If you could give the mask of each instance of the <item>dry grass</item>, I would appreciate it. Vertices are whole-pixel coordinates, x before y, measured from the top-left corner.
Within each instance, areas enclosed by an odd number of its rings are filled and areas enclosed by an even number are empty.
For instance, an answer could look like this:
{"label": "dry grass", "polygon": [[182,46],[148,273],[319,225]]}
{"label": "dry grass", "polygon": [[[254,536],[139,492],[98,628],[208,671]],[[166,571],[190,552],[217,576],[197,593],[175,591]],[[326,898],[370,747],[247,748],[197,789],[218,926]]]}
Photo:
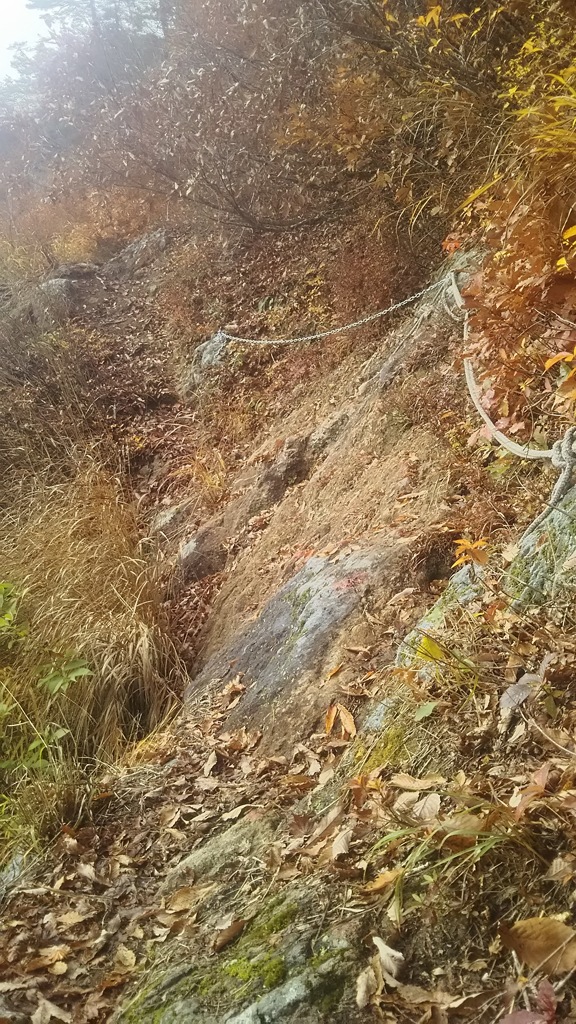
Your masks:
{"label": "dry grass", "polygon": [[[163,627],[154,567],[147,565],[139,550],[135,519],[116,482],[90,454],[78,457],[71,480],[50,484],[47,473],[28,481],[3,517],[0,529],[0,557],[5,579],[22,595],[18,621],[26,624],[26,635],[9,651],[4,700],[14,705],[33,732],[55,721],[70,732],[70,741],[79,755],[115,756],[129,737],[140,734],[155,725],[166,712],[180,672],[177,657]],[[37,682],[51,670],[58,671],[72,659],[83,659],[91,673],[74,680],[54,698]]]}

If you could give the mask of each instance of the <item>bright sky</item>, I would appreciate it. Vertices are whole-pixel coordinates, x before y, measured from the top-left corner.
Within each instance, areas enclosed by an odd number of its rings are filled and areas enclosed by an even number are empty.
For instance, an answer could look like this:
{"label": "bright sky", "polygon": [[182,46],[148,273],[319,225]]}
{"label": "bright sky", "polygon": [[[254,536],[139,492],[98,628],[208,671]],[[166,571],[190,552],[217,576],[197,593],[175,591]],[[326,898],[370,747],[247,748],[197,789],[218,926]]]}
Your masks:
{"label": "bright sky", "polygon": [[9,48],[14,43],[33,41],[47,29],[38,12],[26,9],[26,0],[0,0],[0,79],[10,72],[10,65],[12,54]]}

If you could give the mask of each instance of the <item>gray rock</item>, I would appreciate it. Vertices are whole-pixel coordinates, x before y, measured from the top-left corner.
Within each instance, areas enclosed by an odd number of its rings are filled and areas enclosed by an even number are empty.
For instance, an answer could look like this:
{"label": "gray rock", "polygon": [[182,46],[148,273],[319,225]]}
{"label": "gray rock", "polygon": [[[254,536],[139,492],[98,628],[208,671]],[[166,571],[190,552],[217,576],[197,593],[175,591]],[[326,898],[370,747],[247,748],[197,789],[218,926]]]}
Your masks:
{"label": "gray rock", "polygon": [[[314,1005],[316,994],[327,989],[327,983],[332,979],[336,982],[341,972],[341,965],[331,960],[317,968],[307,970],[289,979],[284,983],[262,997],[246,1009],[238,1013],[233,1012],[223,1017],[222,1024],[273,1024],[277,1021],[287,1020],[298,1007],[305,1006],[307,1011],[304,1017],[300,1016],[300,1021],[304,1021],[308,1024],[317,1024],[327,1018]],[[336,983],[333,990],[337,990]]]}
{"label": "gray rock", "polygon": [[273,505],[280,501],[289,487],[293,486],[306,478],[310,472],[311,462],[308,452],[308,436],[288,438],[273,465],[265,469],[259,476],[252,496],[247,505],[246,510],[248,518]]}
{"label": "gray rock", "polygon": [[192,516],[195,505],[194,499],[188,498],[174,505],[166,507],[156,514],[150,524],[149,531],[161,548],[167,548],[179,540],[186,530]]}
{"label": "gray rock", "polygon": [[36,297],[32,298],[33,313],[38,323],[47,318],[53,322],[59,323],[76,314],[79,308],[79,295],[74,281],[70,278],[63,278],[55,277],[40,283]]}
{"label": "gray rock", "polygon": [[178,570],[181,581],[185,584],[196,582],[206,577],[222,571],[225,567],[228,555],[226,543],[227,537],[227,532],[222,526],[222,516],[202,527],[197,533],[182,544],[178,557]]}
{"label": "gray rock", "polygon": [[541,604],[547,600],[575,594],[576,588],[576,563],[570,567],[569,559],[576,555],[576,487],[572,487],[557,508],[551,510],[544,522],[520,541],[518,554],[511,564],[504,581],[505,591],[513,597],[515,608]]}
{"label": "gray rock", "polygon": [[160,228],[155,231],[142,236],[131,243],[109,261],[106,267],[115,274],[133,274],[136,270],[153,262],[168,247],[169,235],[165,228]]}
{"label": "gray rock", "polygon": [[222,364],[225,356],[228,342],[219,332],[212,337],[198,346],[195,350],[191,364],[183,369],[181,373],[180,388],[184,397],[192,397],[204,383],[208,374]]}
{"label": "gray rock", "polygon": [[93,263],[81,262],[83,263],[66,264],[60,265],[53,274],[53,278],[58,279],[69,279],[76,280],[94,277],[98,271],[98,266]]}
{"label": "gray rock", "polygon": [[187,697],[209,687],[214,679],[222,678],[229,670],[230,663],[234,663],[234,671],[242,674],[248,688],[239,706],[239,712],[244,719],[260,711],[270,711],[274,702],[283,701],[307,670],[315,669],[343,623],[359,604],[367,587],[380,581],[387,568],[393,561],[393,554],[380,548],[353,552],[337,560],[324,556],[315,556],[309,559],[303,568],[267,602],[257,619],[242,630],[225,649],[212,656],[188,689]]}
{"label": "gray rock", "polygon": [[308,443],[308,452],[311,457],[315,459],[320,457],[329,446],[333,444],[342,432],[349,420],[351,414],[349,409],[344,408],[339,410],[322,422],[310,435]]}
{"label": "gray rock", "polygon": [[270,848],[273,842],[278,820],[268,817],[255,820],[241,820],[218,835],[210,839],[194,851],[168,872],[160,890],[164,893],[169,892],[191,878],[195,879],[216,877],[221,874],[224,867],[231,863],[237,863],[245,859],[262,857]]}

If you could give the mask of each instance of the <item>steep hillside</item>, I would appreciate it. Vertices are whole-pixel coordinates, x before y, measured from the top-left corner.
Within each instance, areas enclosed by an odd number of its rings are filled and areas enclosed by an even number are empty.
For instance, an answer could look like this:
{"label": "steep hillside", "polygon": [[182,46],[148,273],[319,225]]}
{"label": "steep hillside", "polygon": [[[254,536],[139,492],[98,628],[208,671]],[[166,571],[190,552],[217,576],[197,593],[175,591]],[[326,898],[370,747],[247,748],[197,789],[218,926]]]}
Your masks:
{"label": "steep hillside", "polygon": [[574,663],[576,256],[573,2],[313,1],[29,0],[46,17],[48,39],[15,55],[16,78],[0,84],[0,400],[2,491],[0,497],[0,1022],[275,1024],[381,1021],[409,1024],[559,1024],[576,1020]]}

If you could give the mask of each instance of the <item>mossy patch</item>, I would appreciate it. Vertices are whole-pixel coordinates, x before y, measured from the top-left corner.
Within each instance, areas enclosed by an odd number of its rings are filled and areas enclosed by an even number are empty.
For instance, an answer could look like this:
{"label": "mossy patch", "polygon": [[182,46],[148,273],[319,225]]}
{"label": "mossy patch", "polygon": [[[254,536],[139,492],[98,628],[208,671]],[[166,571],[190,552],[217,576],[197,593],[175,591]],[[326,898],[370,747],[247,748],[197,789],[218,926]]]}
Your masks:
{"label": "mossy patch", "polygon": [[223,966],[222,971],[226,976],[239,982],[247,990],[262,989],[269,990],[275,988],[287,978],[287,970],[284,956],[271,952],[252,959],[245,957],[230,961]]}
{"label": "mossy patch", "polygon": [[[217,1002],[218,1006],[225,1009],[255,998],[278,987],[289,977],[289,971],[284,954],[270,945],[270,938],[284,931],[298,917],[299,905],[294,901],[287,901],[282,894],[271,897],[253,922],[227,953],[205,959],[170,986],[169,1006],[179,1005],[183,1002],[196,1004],[199,1010],[208,1009]],[[122,1024],[135,1024],[141,1022],[156,1024],[164,1020],[165,1009],[154,1004],[154,986],[138,998],[134,1006],[121,1017]],[[163,979],[156,979],[156,985],[160,988],[166,987]]]}
{"label": "mossy patch", "polygon": [[365,758],[362,767],[362,771],[368,773],[379,767],[396,767],[404,761],[407,755],[407,731],[405,725],[399,724],[386,730],[383,735],[365,750]]}

